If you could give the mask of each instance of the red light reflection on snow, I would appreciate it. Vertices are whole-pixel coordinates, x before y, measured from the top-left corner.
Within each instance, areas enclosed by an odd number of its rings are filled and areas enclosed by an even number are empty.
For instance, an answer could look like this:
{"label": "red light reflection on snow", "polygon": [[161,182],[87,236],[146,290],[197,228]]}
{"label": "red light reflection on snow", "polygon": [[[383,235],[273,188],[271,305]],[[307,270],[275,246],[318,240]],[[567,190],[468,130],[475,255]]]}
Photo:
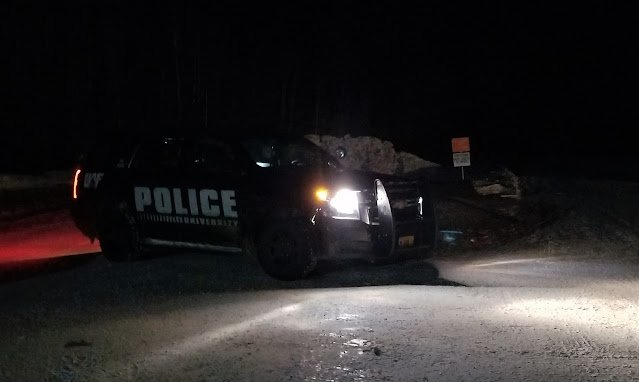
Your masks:
{"label": "red light reflection on snow", "polygon": [[50,258],[89,253],[99,252],[100,248],[97,241],[93,243],[76,228],[68,211],[58,211],[43,214],[0,225],[0,263],[6,263],[19,261]]}

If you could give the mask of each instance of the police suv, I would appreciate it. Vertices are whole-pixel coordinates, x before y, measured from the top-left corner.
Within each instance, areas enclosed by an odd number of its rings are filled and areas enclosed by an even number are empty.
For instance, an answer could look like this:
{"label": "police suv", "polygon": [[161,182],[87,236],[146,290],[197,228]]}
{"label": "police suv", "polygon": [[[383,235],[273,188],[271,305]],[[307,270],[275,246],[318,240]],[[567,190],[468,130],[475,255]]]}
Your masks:
{"label": "police suv", "polygon": [[281,280],[302,278],[311,272],[319,259],[363,256],[375,261],[390,261],[406,251],[429,252],[436,240],[436,223],[432,203],[425,183],[381,174],[349,170],[342,167],[337,159],[306,139],[285,137],[233,138],[214,137],[161,138],[144,141],[118,153],[111,145],[102,145],[90,152],[75,173],[72,212],[76,225],[90,239],[99,239],[103,254],[113,262],[137,259],[143,249],[158,246],[255,254],[266,273]]}

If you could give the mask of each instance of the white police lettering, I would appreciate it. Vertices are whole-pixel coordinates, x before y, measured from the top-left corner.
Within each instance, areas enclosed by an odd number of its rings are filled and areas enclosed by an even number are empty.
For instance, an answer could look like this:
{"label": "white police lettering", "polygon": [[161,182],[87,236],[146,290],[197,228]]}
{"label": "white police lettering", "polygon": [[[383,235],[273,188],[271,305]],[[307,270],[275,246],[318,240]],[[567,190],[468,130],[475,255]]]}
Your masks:
{"label": "white police lettering", "polygon": [[140,212],[144,212],[146,206],[152,205],[151,190],[147,187],[134,187],[134,192],[136,208],[136,211]]}
{"label": "white police lettering", "polygon": [[[139,186],[134,188],[134,195],[136,211],[142,213],[155,212],[159,214],[169,214],[214,217],[237,218],[238,214],[236,210],[236,195],[234,190],[222,190],[218,191],[213,189],[186,189],[186,194],[188,197],[188,204],[182,198],[185,193],[183,189],[177,188],[170,189],[166,187],[158,187],[152,188]],[[153,206],[155,211],[150,210],[150,206]]]}
{"label": "white police lettering", "polygon": [[187,209],[183,207],[182,200],[181,190],[178,188],[174,188],[173,191],[173,195],[175,207],[175,210],[176,214],[181,215],[188,215],[189,213]]}
{"label": "white police lettering", "polygon": [[96,189],[104,174],[105,173],[97,173],[89,172],[84,175],[84,179],[83,186],[86,189]]}
{"label": "white police lettering", "polygon": [[189,203],[190,213],[194,215],[198,215],[199,214],[198,207],[197,198],[195,189],[188,189],[188,193]]}
{"label": "white police lettering", "polygon": [[172,208],[171,197],[169,189],[163,187],[159,187],[154,189],[153,194],[155,202],[155,208],[158,213],[168,214],[172,214]]}
{"label": "white police lettering", "polygon": [[238,218],[237,212],[232,208],[236,206],[235,195],[235,190],[221,190],[222,202],[224,216]]}
{"label": "white police lettering", "polygon": [[212,204],[212,201],[218,200],[218,195],[217,191],[208,189],[200,190],[200,195],[201,209],[203,216],[216,217],[220,216],[220,210],[219,206]]}

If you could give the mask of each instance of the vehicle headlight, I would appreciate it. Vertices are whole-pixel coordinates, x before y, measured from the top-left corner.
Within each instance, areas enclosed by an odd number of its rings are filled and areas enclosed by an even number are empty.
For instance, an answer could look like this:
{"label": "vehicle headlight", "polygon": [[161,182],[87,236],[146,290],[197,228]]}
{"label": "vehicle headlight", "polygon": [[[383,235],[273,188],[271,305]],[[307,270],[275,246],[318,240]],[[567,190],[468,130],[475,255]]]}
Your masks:
{"label": "vehicle headlight", "polygon": [[342,189],[337,192],[334,197],[331,198],[329,202],[330,206],[335,209],[338,213],[342,214],[349,215],[353,214],[357,212],[359,208],[359,204],[357,192],[352,190]]}
{"label": "vehicle headlight", "polygon": [[[355,191],[347,189],[341,189],[336,192],[328,192],[321,196],[324,196],[323,200],[327,201],[330,208],[331,217],[338,219],[350,219],[357,220],[360,218],[359,207],[359,191]],[[318,199],[320,196],[318,192]]]}
{"label": "vehicle headlight", "polygon": [[345,219],[360,220],[360,191],[355,191],[347,189],[340,189],[336,192],[329,191],[323,187],[316,190],[315,196],[320,200],[327,203],[329,208],[327,210],[332,218],[339,219]]}

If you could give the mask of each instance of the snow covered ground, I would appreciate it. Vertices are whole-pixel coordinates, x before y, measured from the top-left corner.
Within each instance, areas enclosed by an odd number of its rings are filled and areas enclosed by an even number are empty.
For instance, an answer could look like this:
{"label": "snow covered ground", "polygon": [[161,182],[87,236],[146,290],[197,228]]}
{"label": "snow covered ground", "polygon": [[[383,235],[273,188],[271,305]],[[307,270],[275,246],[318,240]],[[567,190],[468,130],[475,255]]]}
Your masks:
{"label": "snow covered ground", "polygon": [[[355,381],[630,381],[639,379],[638,362],[637,295],[618,285],[598,290],[531,288],[480,288],[398,285],[379,287],[283,290],[234,293],[186,293],[161,300],[153,297],[142,299],[131,287],[119,292],[133,292],[128,298],[119,298],[97,311],[94,304],[59,309],[45,320],[21,317],[34,324],[11,325],[12,333],[2,330],[3,380],[40,381],[130,381],[280,381],[284,380]],[[31,314],[43,314],[41,305],[35,305]]]}
{"label": "snow covered ground", "polygon": [[19,190],[42,188],[48,188],[58,186],[66,186],[71,187],[73,180],[75,169],[70,169],[66,170],[59,170],[49,171],[42,174],[35,175],[29,174],[0,174],[0,191]]}
{"label": "snow covered ground", "polygon": [[75,169],[51,171],[39,175],[25,174],[0,174],[0,222],[8,222],[35,214],[62,208],[68,205],[71,200],[72,185]]}
{"label": "snow covered ground", "polygon": [[[546,201],[546,208],[558,210],[522,230],[515,229],[520,222],[462,205],[450,204],[440,210],[456,216],[467,207],[470,215],[458,240],[440,248],[430,259],[380,266],[361,264],[323,266],[318,274],[307,280],[286,283],[267,278],[252,259],[237,256],[178,253],[129,264],[110,264],[100,255],[76,268],[0,285],[0,381],[283,381],[639,381],[639,242],[636,228],[619,213],[635,209],[633,187],[626,184],[625,193],[601,184],[588,187],[568,183],[523,196],[534,203],[520,208],[518,216],[532,216],[534,207]],[[495,233],[514,232],[508,242],[489,241]],[[616,210],[605,208],[614,190]],[[448,219],[449,228],[455,228],[455,219]],[[472,222],[480,226],[468,232]]]}

